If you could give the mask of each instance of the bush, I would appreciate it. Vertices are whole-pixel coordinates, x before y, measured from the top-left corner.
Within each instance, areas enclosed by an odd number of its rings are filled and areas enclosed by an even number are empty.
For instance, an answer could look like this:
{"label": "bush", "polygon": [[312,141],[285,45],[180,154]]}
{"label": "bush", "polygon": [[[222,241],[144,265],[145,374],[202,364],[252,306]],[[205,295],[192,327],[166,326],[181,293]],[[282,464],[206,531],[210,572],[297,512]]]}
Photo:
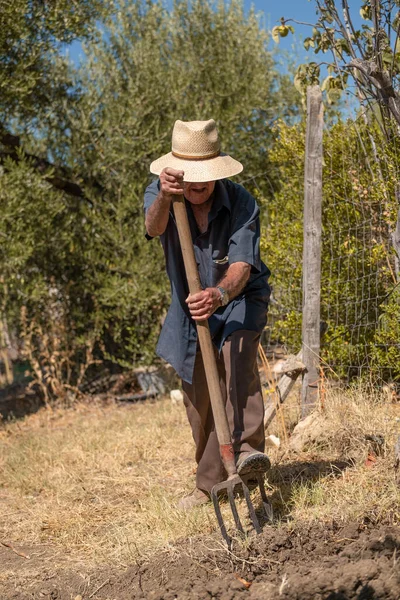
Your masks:
{"label": "bush", "polygon": [[[385,300],[395,284],[394,257],[391,245],[391,231],[398,216],[394,190],[398,165],[395,152],[382,142],[379,159],[375,160],[370,133],[365,127],[352,121],[339,122],[324,131],[323,205],[321,317],[326,334],[323,339],[322,358],[342,377],[350,377],[373,370],[376,376],[387,376],[398,355],[396,317],[399,305],[395,295],[385,307]],[[274,290],[271,312],[273,326],[272,337],[286,344],[292,350],[297,352],[301,345],[302,273],[304,138],[304,125],[290,126],[280,123],[276,130],[276,143],[271,155],[272,164],[279,174],[275,177],[279,182],[272,200],[260,199],[265,211],[262,246],[273,275],[271,279]],[[381,344],[381,351],[375,348],[375,344]]]}

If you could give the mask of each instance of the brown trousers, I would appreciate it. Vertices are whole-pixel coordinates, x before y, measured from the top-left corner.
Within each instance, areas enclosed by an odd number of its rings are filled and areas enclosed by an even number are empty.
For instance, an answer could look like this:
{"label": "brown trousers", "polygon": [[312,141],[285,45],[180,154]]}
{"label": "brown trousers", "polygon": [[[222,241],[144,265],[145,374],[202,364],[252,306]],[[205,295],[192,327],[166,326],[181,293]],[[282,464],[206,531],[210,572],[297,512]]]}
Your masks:
{"label": "brown trousers", "polygon": [[[265,442],[264,423],[264,407],[257,365],[257,353],[260,336],[256,331],[238,330],[227,338],[220,354],[216,350],[216,356],[222,394],[226,407],[235,453],[253,450],[264,451]],[[192,384],[183,381],[184,402],[196,447],[197,474],[196,483],[198,488],[210,492],[213,486],[227,478],[221,461],[203,363],[201,353],[197,352]]]}

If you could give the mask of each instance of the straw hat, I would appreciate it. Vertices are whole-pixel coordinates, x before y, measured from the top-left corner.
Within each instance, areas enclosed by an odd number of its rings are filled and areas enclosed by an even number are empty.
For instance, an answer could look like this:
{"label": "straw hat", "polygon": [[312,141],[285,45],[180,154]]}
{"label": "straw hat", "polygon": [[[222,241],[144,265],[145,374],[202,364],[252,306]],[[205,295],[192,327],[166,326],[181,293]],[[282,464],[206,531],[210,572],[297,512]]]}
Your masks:
{"label": "straw hat", "polygon": [[175,123],[172,135],[172,151],[156,160],[150,166],[150,172],[159,175],[164,168],[169,167],[184,171],[184,182],[207,182],[226,178],[240,173],[243,169],[243,165],[234,159],[220,151],[220,143],[215,121],[213,119],[206,121],[197,121],[185,122],[178,120]]}

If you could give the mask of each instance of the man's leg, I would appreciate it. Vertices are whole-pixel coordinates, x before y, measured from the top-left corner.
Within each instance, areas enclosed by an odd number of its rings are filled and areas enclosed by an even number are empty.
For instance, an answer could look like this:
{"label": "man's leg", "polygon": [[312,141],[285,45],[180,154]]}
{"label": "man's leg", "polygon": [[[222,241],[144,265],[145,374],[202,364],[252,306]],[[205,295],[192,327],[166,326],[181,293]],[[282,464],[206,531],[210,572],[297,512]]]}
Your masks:
{"label": "man's leg", "polygon": [[222,351],[225,365],[228,400],[226,407],[228,419],[232,433],[235,453],[246,453],[256,450],[260,452],[264,452],[265,442],[264,417],[264,407],[257,362],[257,355],[260,336],[256,331],[238,330],[227,338]]}
{"label": "man's leg", "polygon": [[[217,357],[217,362],[223,399],[226,403],[228,420],[233,436],[235,452],[245,454],[255,450],[263,452],[265,443],[264,424],[264,408],[257,364],[258,345],[260,336],[257,332],[239,330],[228,337],[224,344],[221,356]],[[227,478],[220,458],[218,441],[216,435],[201,353],[197,353],[192,385],[183,381],[184,400],[196,447],[196,461],[198,465],[196,482],[197,488],[210,492],[213,486]]]}
{"label": "man's leg", "polygon": [[[196,487],[209,493],[214,485],[225,478],[223,466],[220,457],[218,440],[216,435],[210,399],[201,353],[197,352],[192,383],[182,382],[184,397],[184,402],[196,447],[195,457],[197,464]],[[216,351],[217,365],[219,373],[222,396],[226,403],[225,372],[223,357],[218,357]]]}

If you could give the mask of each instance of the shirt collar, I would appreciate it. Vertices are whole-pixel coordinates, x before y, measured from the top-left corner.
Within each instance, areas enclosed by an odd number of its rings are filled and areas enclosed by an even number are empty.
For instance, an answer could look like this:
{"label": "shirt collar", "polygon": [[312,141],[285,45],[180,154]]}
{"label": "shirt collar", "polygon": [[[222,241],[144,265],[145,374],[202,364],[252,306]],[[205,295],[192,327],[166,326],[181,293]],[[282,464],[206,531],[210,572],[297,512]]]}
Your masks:
{"label": "shirt collar", "polygon": [[215,183],[214,194],[214,198],[212,206],[209,217],[210,222],[218,213],[223,206],[231,213],[231,205],[228,193],[224,184],[224,180],[217,180]]}

